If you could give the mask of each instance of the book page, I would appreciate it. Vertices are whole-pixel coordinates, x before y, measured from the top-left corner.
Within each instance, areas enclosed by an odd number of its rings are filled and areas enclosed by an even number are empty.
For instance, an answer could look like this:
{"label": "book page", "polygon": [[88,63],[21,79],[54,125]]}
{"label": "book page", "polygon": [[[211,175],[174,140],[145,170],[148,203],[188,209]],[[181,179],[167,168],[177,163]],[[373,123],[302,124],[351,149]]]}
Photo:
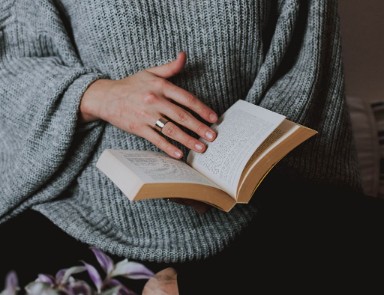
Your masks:
{"label": "book page", "polygon": [[121,150],[113,151],[128,168],[132,171],[145,183],[172,183],[176,182],[189,183],[197,183],[217,187],[217,185],[192,168],[184,162],[171,158],[165,154],[156,152],[145,151]]}
{"label": "book page", "polygon": [[280,144],[285,140],[298,129],[299,129],[299,125],[296,124],[288,120],[284,120],[284,122],[277,127],[267,138],[257,149],[255,153],[251,157],[245,167],[242,173],[240,182],[237,189],[239,189],[245,179],[247,175],[254,166],[273,149]]}
{"label": "book page", "polygon": [[220,186],[224,190],[233,197],[236,197],[237,188],[242,172],[251,156],[255,151],[263,142],[282,122],[285,118],[284,116],[244,101],[239,100],[221,116],[218,122],[211,127],[216,130],[218,135],[214,142],[208,142],[202,139],[199,139],[206,143],[208,147],[205,153],[202,154],[191,151],[188,156],[187,162],[194,168],[209,178]]}

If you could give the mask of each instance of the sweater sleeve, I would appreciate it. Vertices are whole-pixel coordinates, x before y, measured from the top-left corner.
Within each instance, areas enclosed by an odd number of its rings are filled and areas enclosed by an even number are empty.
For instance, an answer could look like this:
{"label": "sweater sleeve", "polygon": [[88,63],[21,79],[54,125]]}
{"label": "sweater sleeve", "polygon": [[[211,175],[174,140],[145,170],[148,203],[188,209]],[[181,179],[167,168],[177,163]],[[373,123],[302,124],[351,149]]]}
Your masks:
{"label": "sweater sleeve", "polygon": [[95,70],[83,68],[59,10],[54,4],[53,0],[2,0],[0,6],[0,175],[0,223],[36,203],[44,202],[58,196],[71,184],[86,162],[103,129],[102,123],[94,123],[79,127],[78,114],[79,103],[83,93],[90,83],[103,76]]}
{"label": "sweater sleeve", "polygon": [[285,168],[284,173],[326,183],[349,186],[360,189],[359,175],[348,115],[345,103],[344,86],[339,29],[339,22],[337,12],[337,1],[320,0],[281,0],[276,8],[269,11],[270,21],[264,34],[266,45],[265,60],[253,85],[247,96],[246,100],[285,115],[292,120],[317,130],[319,134],[294,151],[284,160]]}

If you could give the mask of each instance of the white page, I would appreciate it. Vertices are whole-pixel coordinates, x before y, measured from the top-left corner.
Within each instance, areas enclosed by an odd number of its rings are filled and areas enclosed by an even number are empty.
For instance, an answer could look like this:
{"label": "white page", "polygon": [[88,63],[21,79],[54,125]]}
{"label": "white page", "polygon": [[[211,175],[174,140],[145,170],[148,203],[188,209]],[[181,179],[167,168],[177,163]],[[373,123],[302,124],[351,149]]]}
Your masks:
{"label": "white page", "polygon": [[177,182],[192,183],[196,183],[218,187],[218,186],[192,168],[184,162],[172,158],[162,153],[147,151],[117,150],[112,152],[132,171],[145,183],[161,183],[168,182],[172,183]]}
{"label": "white page", "polygon": [[299,126],[288,120],[279,125],[267,139],[263,142],[252,156],[252,161],[247,163],[249,165],[244,168],[244,174],[242,175],[243,179],[241,184],[239,184],[237,189],[239,189],[240,185],[243,184],[246,179],[247,174],[251,171],[251,168],[255,166],[264,157],[272,150],[275,148],[290,136],[297,130],[299,129]]}
{"label": "white page", "polygon": [[261,143],[269,136],[272,131],[280,125],[286,117],[242,100],[239,100],[221,116],[217,124],[212,125],[212,128],[217,131],[218,135],[214,142],[210,142],[200,139],[208,145],[206,152],[202,154],[191,151],[188,156],[187,162],[194,168],[212,180],[233,197],[236,197],[237,187],[239,181],[243,170],[249,159]]}

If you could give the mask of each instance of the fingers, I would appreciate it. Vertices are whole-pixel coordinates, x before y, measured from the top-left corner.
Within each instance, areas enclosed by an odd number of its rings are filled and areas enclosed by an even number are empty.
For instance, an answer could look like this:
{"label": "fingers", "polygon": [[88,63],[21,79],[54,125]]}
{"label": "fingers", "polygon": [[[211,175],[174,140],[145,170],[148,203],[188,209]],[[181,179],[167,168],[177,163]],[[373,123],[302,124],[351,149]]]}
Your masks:
{"label": "fingers", "polygon": [[[163,98],[154,96],[151,106],[144,105],[133,113],[123,112],[114,116],[116,121],[110,121],[117,126],[126,131],[145,138],[154,144],[160,149],[172,157],[178,159],[183,156],[182,151],[168,140],[172,139],[178,142],[184,146],[196,152],[203,153],[206,149],[206,145],[202,142],[181,129],[178,125],[184,126],[209,141],[213,141],[217,134],[209,127],[198,120],[185,110]],[[165,119],[159,127],[163,128],[159,131],[155,124],[160,119]],[[124,108],[113,107],[116,109],[124,110]],[[108,105],[113,106],[113,104]]]}
{"label": "fingers", "polygon": [[185,52],[180,52],[175,60],[169,63],[159,66],[148,69],[146,70],[149,72],[158,76],[166,79],[171,77],[179,73],[184,68],[186,60],[186,56]]}
{"label": "fingers", "polygon": [[[180,143],[190,149],[200,153],[205,151],[206,147],[202,142],[184,132],[177,125],[170,121],[168,121],[164,126],[161,131],[162,134]],[[177,159],[182,158],[183,154],[181,150],[171,143],[163,136],[158,132],[151,128],[147,128],[141,136],[147,139],[157,146],[158,148],[162,150],[170,156]]]}
{"label": "fingers", "polygon": [[206,148],[206,146],[200,141],[181,130],[177,125],[170,121],[164,125],[164,126],[161,132],[168,137],[175,140],[179,142],[188,148],[197,152],[204,152]]}
{"label": "fingers", "polygon": [[[180,72],[184,67],[186,60],[186,54],[182,51],[175,60],[167,64],[139,72],[120,80],[110,80],[106,83],[100,84],[96,92],[90,96],[97,106],[97,114],[99,118],[104,120],[127,132],[146,138],[170,156],[178,159],[183,156],[182,151],[168,141],[169,138],[181,143],[188,148],[197,152],[204,152],[206,148],[205,144],[182,130],[181,126],[193,132],[208,141],[213,141],[217,134],[208,126],[192,115],[192,111],[208,122],[214,123],[217,119],[216,113],[193,95],[187,91],[171,83],[168,78]],[[168,118],[172,121],[163,126],[161,134],[154,130],[156,120],[162,118]],[[87,108],[83,107],[83,114],[87,115]]]}
{"label": "fingers", "polygon": [[165,82],[163,90],[164,96],[180,104],[185,106],[196,113],[202,118],[209,122],[213,123],[217,121],[217,116],[215,112],[210,108],[198,99],[193,95],[187,91],[169,82]]}
{"label": "fingers", "polygon": [[145,130],[141,136],[145,138],[151,142],[157,147],[161,150],[162,150],[170,156],[177,159],[180,159],[183,155],[182,151],[172,144],[165,138],[156,131],[148,127]]}
{"label": "fingers", "polygon": [[[187,111],[162,97],[154,96],[151,101],[151,106],[156,105],[156,108],[148,113],[149,105],[146,112],[140,112],[137,116],[137,121],[145,119],[148,125],[152,129],[156,129],[155,124],[156,120],[168,118],[170,119],[162,128],[161,133],[166,136],[180,143],[188,148],[197,152],[204,152],[206,149],[206,145],[194,137],[188,134],[177,125],[179,125],[187,128],[208,141],[212,141],[215,139],[216,135],[215,131],[198,120]],[[167,154],[173,154],[173,157],[179,158],[179,156],[175,154],[176,150],[171,150],[169,146],[164,144],[156,135],[156,139],[151,139],[152,132],[147,132],[147,139],[151,141],[156,140],[157,146],[162,145],[159,148],[163,149]],[[161,147],[168,148],[165,150]]]}
{"label": "fingers", "polygon": [[[217,121],[217,116],[215,112],[203,103],[193,95],[187,91],[171,83],[166,80],[159,84],[162,89],[160,89],[164,96],[175,101],[176,102],[187,107],[196,113],[202,118],[207,121],[213,123]],[[180,52],[177,57],[177,59],[169,63],[159,66],[145,70],[159,77],[166,79],[171,77],[179,73],[184,68],[186,61],[186,56],[185,52]]]}
{"label": "fingers", "polygon": [[[216,132],[209,127],[198,120],[187,111],[180,107],[170,102],[166,101],[162,113],[173,121],[187,128],[208,141],[213,141],[216,136]],[[176,125],[171,123],[166,125],[163,129],[163,134],[174,139],[182,143],[186,140],[192,140],[193,138],[189,136],[187,137],[178,133],[182,130],[176,127]],[[198,147],[192,149],[198,151],[202,150],[196,150]],[[196,139],[193,144],[197,144]],[[179,139],[183,140],[184,141],[179,141]],[[191,148],[191,145],[187,146]]]}

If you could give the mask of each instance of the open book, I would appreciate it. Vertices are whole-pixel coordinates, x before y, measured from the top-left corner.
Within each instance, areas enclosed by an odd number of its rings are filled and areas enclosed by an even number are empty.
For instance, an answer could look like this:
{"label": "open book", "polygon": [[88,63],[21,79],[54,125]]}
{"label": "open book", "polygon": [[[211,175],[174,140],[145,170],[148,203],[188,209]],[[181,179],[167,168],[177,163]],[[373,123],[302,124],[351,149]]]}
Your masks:
{"label": "open book", "polygon": [[286,155],[297,146],[318,132],[288,120],[284,116],[242,100],[237,100],[219,119],[211,128],[217,132],[217,137],[212,143],[200,138],[208,147],[204,153],[189,152],[186,162],[174,159],[164,153],[160,152],[129,150],[116,150],[106,149],[101,155],[96,166],[117,185],[130,200],[138,200],[158,198],[188,198],[207,203],[227,212],[238,203],[248,203],[259,185],[271,169]]}

